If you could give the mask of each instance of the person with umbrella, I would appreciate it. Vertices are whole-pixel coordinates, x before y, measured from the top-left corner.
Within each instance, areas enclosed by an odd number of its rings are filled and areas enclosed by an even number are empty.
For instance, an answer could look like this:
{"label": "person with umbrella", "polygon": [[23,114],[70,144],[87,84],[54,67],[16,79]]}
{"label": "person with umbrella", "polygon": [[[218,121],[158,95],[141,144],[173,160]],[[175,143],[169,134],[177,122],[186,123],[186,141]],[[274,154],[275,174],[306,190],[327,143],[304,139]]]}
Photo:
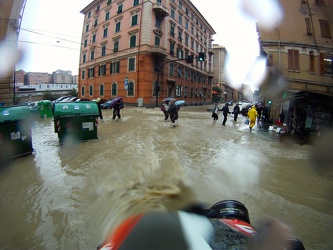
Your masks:
{"label": "person with umbrella", "polygon": [[113,113],[113,119],[112,117],[113,121],[116,117],[117,116],[119,120],[121,118],[120,111],[121,108],[120,105],[121,100],[117,100],[115,104],[113,106],[113,110],[114,108]]}
{"label": "person with umbrella", "polygon": [[170,103],[169,110],[168,110],[170,117],[172,123],[176,123],[175,122],[178,118],[178,107],[175,103],[175,100],[171,100]]}
{"label": "person with umbrella", "polygon": [[168,100],[163,104],[162,105],[161,110],[162,110],[165,116],[165,120],[168,120],[169,116],[169,111],[168,113],[169,107],[169,100]]}

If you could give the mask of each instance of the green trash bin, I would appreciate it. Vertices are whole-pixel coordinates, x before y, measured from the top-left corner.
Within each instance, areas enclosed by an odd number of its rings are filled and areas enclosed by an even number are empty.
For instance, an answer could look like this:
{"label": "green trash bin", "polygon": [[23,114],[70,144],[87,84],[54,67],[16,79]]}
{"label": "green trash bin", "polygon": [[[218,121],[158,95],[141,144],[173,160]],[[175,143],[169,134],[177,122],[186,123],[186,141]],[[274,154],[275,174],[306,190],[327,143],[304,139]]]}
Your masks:
{"label": "green trash bin", "polygon": [[52,108],[52,104],[50,100],[43,100],[39,102],[38,103],[38,109],[40,117],[41,118],[48,118],[53,116]]}
{"label": "green trash bin", "polygon": [[62,103],[56,103],[54,106],[54,125],[55,133],[57,133],[60,142],[64,142],[64,140],[71,142],[74,141],[83,141],[93,139],[97,139],[97,132],[99,112],[98,107],[96,102],[66,102]]}
{"label": "green trash bin", "polygon": [[28,106],[8,106],[4,107],[0,107],[0,160],[6,160],[23,155],[29,154],[33,152],[31,132],[31,128],[32,124],[31,119],[31,114],[30,110]]}

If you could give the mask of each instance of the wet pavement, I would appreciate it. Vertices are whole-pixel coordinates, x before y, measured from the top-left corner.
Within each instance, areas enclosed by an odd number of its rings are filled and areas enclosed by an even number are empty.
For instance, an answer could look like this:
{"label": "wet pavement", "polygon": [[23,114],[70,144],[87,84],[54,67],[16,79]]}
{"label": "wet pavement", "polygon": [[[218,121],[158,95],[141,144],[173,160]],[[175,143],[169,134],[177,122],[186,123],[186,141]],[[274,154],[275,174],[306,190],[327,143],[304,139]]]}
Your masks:
{"label": "wet pavement", "polygon": [[103,110],[104,120],[99,120],[98,131],[98,139],[83,142],[60,145],[54,127],[52,118],[36,119],[32,126],[33,154],[15,159],[11,164],[0,168],[0,192],[1,196],[0,209],[1,222],[0,227],[0,249],[95,249],[103,240],[110,230],[123,219],[134,212],[152,210],[173,210],[183,208],[188,202],[199,201],[212,205],[218,201],[228,199],[240,200],[249,210],[251,222],[256,227],[265,216],[274,216],[289,224],[307,249],[333,249],[331,231],[333,226],[332,193],[333,187],[332,172],[323,172],[314,168],[309,158],[314,146],[293,144],[289,145],[279,143],[279,135],[274,132],[266,132],[255,129],[251,132],[244,123],[244,117],[239,117],[238,122],[233,122],[233,116],[229,116],[226,126],[222,126],[222,117],[221,113],[216,124],[212,124],[211,114],[206,110],[212,106],[186,106],[180,108],[178,126],[171,126],[170,121],[164,121],[164,116],[159,108],[150,109],[134,107],[126,107],[121,110],[122,118],[118,120],[112,120],[112,110]]}

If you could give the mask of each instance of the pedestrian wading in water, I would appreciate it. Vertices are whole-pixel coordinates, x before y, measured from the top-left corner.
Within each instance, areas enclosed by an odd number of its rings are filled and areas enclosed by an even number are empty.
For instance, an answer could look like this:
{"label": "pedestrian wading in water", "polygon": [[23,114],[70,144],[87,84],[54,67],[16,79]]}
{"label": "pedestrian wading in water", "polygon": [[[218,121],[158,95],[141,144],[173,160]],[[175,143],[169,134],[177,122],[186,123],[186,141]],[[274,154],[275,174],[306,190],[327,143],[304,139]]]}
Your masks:
{"label": "pedestrian wading in water", "polygon": [[226,103],[224,107],[221,109],[223,110],[221,110],[224,117],[222,124],[224,127],[227,120],[227,115],[230,114],[229,107],[228,108],[228,103]]}
{"label": "pedestrian wading in water", "polygon": [[238,103],[237,103],[234,108],[233,110],[234,120],[236,123],[239,114],[240,112],[240,108]]}
{"label": "pedestrian wading in water", "polygon": [[253,126],[255,125],[258,114],[254,105],[253,105],[251,109],[248,111],[249,125],[250,130],[252,130]]}
{"label": "pedestrian wading in water", "polygon": [[215,103],[213,109],[212,107],[212,112],[213,124],[215,124],[218,119],[218,117],[219,111],[220,111],[217,103]]}
{"label": "pedestrian wading in water", "polygon": [[175,100],[171,100],[173,101],[170,101],[170,104],[168,112],[169,112],[170,118],[172,123],[175,123],[176,120],[178,120],[178,107],[175,103]]}
{"label": "pedestrian wading in water", "polygon": [[121,107],[120,105],[120,101],[121,100],[117,101],[113,108],[114,109],[113,112],[113,118],[111,119],[115,119],[117,115],[118,119],[122,118],[121,117],[120,112]]}
{"label": "pedestrian wading in water", "polygon": [[169,116],[169,111],[168,113],[169,109],[169,101],[166,101],[166,103],[162,105],[161,110],[161,112],[162,110],[165,116],[165,120],[168,120]]}

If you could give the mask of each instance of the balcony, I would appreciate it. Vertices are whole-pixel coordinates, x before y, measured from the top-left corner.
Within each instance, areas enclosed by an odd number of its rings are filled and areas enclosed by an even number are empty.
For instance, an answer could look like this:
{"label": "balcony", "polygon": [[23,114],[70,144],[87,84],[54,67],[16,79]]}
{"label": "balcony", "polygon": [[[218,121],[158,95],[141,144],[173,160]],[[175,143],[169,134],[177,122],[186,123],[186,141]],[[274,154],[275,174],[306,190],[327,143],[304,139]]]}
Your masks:
{"label": "balcony", "polygon": [[212,47],[208,47],[208,51],[209,55],[213,55],[214,53],[214,51]]}
{"label": "balcony", "polygon": [[153,8],[153,10],[157,16],[164,17],[165,17],[169,15],[168,11],[169,10],[160,3],[154,3]]}
{"label": "balcony", "polygon": [[150,52],[157,55],[166,57],[167,55],[167,49],[158,45],[155,45],[151,46]]}

